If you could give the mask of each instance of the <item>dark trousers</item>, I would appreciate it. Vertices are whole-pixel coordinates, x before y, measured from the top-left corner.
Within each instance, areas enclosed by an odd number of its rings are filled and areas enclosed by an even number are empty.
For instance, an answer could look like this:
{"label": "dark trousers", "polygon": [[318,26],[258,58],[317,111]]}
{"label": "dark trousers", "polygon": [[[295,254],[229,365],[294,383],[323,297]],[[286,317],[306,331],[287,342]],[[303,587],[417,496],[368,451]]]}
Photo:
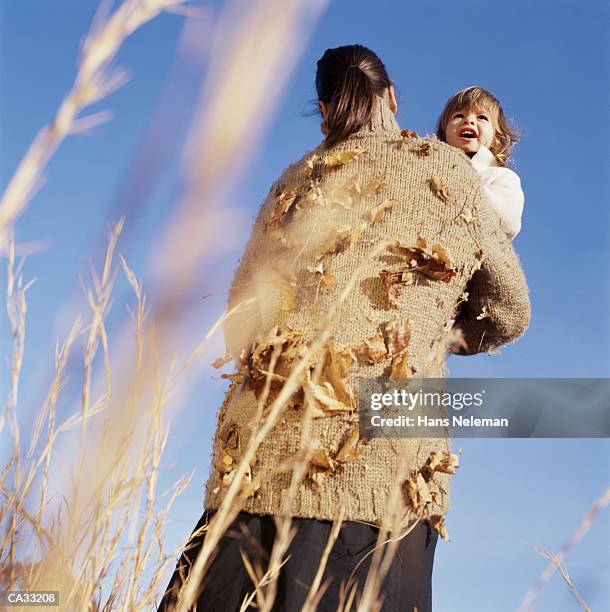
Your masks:
{"label": "dark trousers", "polygon": [[[246,570],[239,549],[244,551],[255,568],[257,563],[266,571],[276,532],[273,516],[256,516],[241,511],[219,542],[211,564],[203,579],[203,589],[197,600],[197,612],[229,612],[238,611],[245,597],[255,589]],[[434,555],[438,534],[424,521],[418,524],[400,543],[382,586],[383,612],[429,612],[431,608],[431,584]],[[291,525],[298,529],[284,557],[290,555],[277,580],[277,593],[273,608],[274,612],[296,612],[301,610],[315,576],[332,527],[331,521],[294,518]],[[319,612],[336,612],[340,600],[341,584],[346,582],[359,561],[374,548],[378,532],[377,528],[359,523],[345,521],[329,556],[321,584],[331,580],[316,608]],[[185,576],[194,562],[206,534],[192,539],[179,561],[159,608],[159,612],[172,611],[181,585],[180,568]],[[362,591],[373,555],[371,553],[355,571],[353,579],[358,585],[357,602]],[[204,512],[194,531],[196,531],[210,519],[212,513]]]}

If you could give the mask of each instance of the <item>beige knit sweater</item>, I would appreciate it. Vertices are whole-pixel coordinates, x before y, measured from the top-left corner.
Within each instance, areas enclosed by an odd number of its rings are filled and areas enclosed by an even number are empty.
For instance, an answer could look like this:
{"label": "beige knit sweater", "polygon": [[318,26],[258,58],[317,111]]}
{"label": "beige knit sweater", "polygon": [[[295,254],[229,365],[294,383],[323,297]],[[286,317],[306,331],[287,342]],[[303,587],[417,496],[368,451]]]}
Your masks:
{"label": "beige knit sweater", "polygon": [[[282,468],[297,456],[305,401],[314,411],[308,447],[316,450],[307,475],[298,488],[292,511],[296,517],[332,520],[344,504],[346,520],[381,523],[398,457],[405,455],[414,476],[421,472],[432,452],[448,451],[448,439],[359,439],[356,395],[359,379],[393,373],[397,377],[444,377],[445,345],[452,317],[463,331],[465,343],[453,351],[468,354],[486,351],[517,339],[527,328],[530,312],[527,286],[519,262],[493,211],[481,202],[478,176],[464,154],[433,138],[419,138],[401,131],[386,103],[379,97],[371,123],[329,151],[321,145],[288,168],[272,188],[260,211],[230,292],[229,306],[244,305],[224,326],[228,349],[241,365],[241,376],[231,386],[220,410],[204,507],[217,510],[250,436],[259,403],[264,418],[264,382],[271,369],[270,400],[274,398],[331,305],[339,305],[330,328],[331,341],[316,355],[283,414],[257,451],[243,486],[260,477],[259,489],[250,491],[243,510],[256,514],[279,514],[290,483],[290,471]],[[437,472],[427,484],[433,497],[422,503],[424,517],[436,525],[448,508],[449,475]],[[342,304],[338,296],[364,261],[353,290]],[[397,243],[371,259],[371,248],[387,238]],[[406,481],[403,498],[410,500]]]}

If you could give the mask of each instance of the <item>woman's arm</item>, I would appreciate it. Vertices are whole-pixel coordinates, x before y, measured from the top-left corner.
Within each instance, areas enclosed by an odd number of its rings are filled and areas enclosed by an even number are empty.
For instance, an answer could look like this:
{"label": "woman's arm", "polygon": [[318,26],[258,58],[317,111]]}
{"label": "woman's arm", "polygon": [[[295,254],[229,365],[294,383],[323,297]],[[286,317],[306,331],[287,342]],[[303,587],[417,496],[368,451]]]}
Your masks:
{"label": "woman's arm", "polygon": [[454,349],[455,354],[468,355],[489,351],[502,345],[514,341],[522,335],[529,325],[531,310],[527,284],[517,256],[509,240],[500,227],[493,213],[488,206],[480,206],[478,213],[479,222],[475,228],[475,240],[480,247],[481,267],[473,275],[467,285],[468,299],[462,305],[456,317],[455,326],[461,328],[466,347],[458,347]]}

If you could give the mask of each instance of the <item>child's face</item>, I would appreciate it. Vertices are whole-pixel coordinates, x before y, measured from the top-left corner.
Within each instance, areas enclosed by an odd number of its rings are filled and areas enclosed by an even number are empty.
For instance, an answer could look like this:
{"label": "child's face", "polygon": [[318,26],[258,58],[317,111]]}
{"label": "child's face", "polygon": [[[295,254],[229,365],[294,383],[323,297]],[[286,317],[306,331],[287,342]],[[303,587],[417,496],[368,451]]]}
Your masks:
{"label": "child's face", "polygon": [[479,109],[466,108],[454,112],[450,117],[445,129],[446,137],[446,142],[450,145],[459,148],[467,154],[473,155],[478,151],[481,145],[489,148],[493,141],[494,133],[494,129],[490,112]]}

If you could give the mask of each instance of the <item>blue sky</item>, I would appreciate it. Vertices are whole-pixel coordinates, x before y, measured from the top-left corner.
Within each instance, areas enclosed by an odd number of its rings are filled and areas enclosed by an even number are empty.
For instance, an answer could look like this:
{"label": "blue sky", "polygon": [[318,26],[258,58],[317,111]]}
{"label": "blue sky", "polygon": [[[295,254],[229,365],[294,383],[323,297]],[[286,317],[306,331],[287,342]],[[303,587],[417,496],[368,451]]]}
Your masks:
{"label": "blue sky", "polygon": [[[527,335],[500,355],[449,359],[452,376],[483,377],[607,377],[610,369],[610,230],[608,166],[609,76],[603,60],[608,57],[608,3],[593,0],[444,3],[391,1],[338,0],[329,4],[300,59],[268,133],[235,193],[247,221],[227,234],[227,246],[212,269],[202,274],[200,293],[226,287],[247,236],[247,223],[282,169],[320,141],[319,118],[307,114],[313,108],[315,63],[326,48],[358,42],[374,49],[383,60],[399,91],[399,124],[420,133],[431,132],[447,98],[467,85],[480,84],[495,93],[523,136],[514,154],[514,167],[523,181],[525,204],[522,232],[515,241],[530,287],[533,316]],[[26,432],[50,377],[55,340],[64,336],[75,309],[83,308],[81,279],[89,282],[89,260],[99,266],[108,226],[124,213],[127,227],[118,249],[141,274],[148,244],[169,211],[179,183],[176,173],[197,86],[197,67],[184,65],[175,55],[184,22],[181,17],[166,14],[138,31],[125,45],[118,58],[134,79],[105,103],[115,117],[93,135],[67,140],[48,166],[47,182],[16,226],[17,242],[47,241],[45,249],[26,258],[25,277],[38,279],[28,294],[27,338],[20,411]],[[448,525],[452,541],[439,543],[435,562],[434,599],[437,611],[511,610],[535,580],[545,564],[524,542],[557,550],[608,484],[610,446],[607,440],[460,440],[462,467],[455,479]],[[0,176],[2,189],[39,128],[49,120],[73,80],[79,43],[89,26],[97,3],[90,1],[3,0],[0,4]],[[226,386],[209,367],[203,367],[196,387],[175,419],[164,464],[166,485],[196,467],[194,482],[173,509],[167,545],[174,546],[193,527],[200,515],[216,412]],[[569,574],[593,610],[609,609],[610,521],[607,509],[567,558]],[[557,577],[541,592],[539,611],[576,610],[567,589]],[[125,281],[118,280],[110,320],[122,316],[131,297]],[[202,324],[217,317],[224,297],[207,299]],[[6,313],[0,317],[0,340],[4,356],[11,345]],[[8,373],[0,375],[0,391],[6,392]],[[199,3],[215,12],[221,3]],[[0,281],[5,287],[5,269],[0,270]]]}

